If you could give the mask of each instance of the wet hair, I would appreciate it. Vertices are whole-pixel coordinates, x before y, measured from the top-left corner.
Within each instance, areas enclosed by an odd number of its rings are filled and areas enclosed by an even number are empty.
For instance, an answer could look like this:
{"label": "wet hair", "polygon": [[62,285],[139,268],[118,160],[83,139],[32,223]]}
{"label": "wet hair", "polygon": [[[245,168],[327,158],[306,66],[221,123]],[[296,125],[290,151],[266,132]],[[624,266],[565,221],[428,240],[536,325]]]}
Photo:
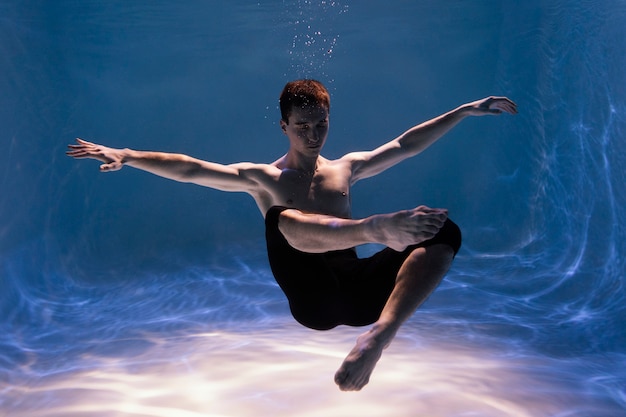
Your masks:
{"label": "wet hair", "polygon": [[319,81],[311,79],[302,79],[289,82],[285,86],[280,96],[279,102],[282,120],[288,123],[288,119],[294,107],[298,107],[303,108],[309,106],[318,106],[325,107],[329,112],[330,108],[330,96],[324,85]]}

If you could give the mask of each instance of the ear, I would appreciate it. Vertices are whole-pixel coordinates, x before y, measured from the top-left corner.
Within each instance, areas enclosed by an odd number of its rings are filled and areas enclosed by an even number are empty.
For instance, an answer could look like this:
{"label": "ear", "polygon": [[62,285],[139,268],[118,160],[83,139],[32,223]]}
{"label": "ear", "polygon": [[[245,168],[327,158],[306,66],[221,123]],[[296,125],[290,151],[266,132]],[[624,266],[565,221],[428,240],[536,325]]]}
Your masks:
{"label": "ear", "polygon": [[285,134],[286,132],[287,122],[285,122],[282,118],[280,121],[281,130],[282,129]]}

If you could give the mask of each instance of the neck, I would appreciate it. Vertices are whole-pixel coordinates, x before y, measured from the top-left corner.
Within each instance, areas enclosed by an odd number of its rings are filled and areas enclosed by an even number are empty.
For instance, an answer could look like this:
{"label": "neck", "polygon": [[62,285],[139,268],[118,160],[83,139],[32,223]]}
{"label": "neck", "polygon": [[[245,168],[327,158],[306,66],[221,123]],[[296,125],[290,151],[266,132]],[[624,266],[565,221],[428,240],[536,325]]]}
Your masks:
{"label": "neck", "polygon": [[284,168],[295,170],[308,173],[314,173],[318,167],[320,162],[321,156],[308,156],[297,153],[290,150],[285,156],[284,161]]}

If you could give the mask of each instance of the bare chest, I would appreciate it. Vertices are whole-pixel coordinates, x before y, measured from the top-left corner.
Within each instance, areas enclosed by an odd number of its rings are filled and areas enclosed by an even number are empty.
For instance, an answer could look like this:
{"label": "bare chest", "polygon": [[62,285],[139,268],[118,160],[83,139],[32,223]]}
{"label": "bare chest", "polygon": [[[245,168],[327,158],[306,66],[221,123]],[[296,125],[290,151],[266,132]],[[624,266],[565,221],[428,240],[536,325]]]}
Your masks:
{"label": "bare chest", "polygon": [[274,197],[275,205],[281,205],[295,208],[305,211],[333,215],[341,217],[350,217],[351,212],[350,195],[350,172],[339,166],[327,166],[319,169],[314,173],[307,173],[291,170],[283,170],[277,182]]}

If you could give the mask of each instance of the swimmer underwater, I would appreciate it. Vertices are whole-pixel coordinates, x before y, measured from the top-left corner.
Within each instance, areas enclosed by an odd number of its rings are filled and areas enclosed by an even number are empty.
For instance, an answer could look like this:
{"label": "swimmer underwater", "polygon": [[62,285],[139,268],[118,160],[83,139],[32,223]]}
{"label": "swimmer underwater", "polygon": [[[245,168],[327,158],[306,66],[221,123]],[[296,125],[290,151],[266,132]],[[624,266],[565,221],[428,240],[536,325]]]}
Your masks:
{"label": "swimmer underwater", "polygon": [[[186,155],[126,149],[115,149],[78,139],[67,152],[70,157],[96,159],[103,163],[100,167],[101,172],[116,171],[127,165],[165,178],[231,192],[245,192],[252,196],[265,219],[268,259],[274,276],[287,298],[294,318],[304,326],[318,330],[328,330],[338,325],[371,326],[360,336],[334,376],[335,382],[343,391],[360,390],[367,384],[377,362],[402,325],[437,287],[447,272],[461,244],[461,231],[448,217],[447,209],[421,207],[352,220],[350,190],[356,182],[376,175],[406,159],[422,152],[467,117],[517,113],[517,105],[506,97],[490,97],[468,103],[409,129],[398,137],[373,150],[349,153],[336,160],[325,159],[321,154],[329,129],[330,95],[319,81],[305,79],[287,83],[280,96],[281,128],[290,143],[286,155],[269,164],[244,162],[226,165],[196,159]],[[378,243],[387,247],[369,258],[358,258],[354,247],[367,243]]]}

